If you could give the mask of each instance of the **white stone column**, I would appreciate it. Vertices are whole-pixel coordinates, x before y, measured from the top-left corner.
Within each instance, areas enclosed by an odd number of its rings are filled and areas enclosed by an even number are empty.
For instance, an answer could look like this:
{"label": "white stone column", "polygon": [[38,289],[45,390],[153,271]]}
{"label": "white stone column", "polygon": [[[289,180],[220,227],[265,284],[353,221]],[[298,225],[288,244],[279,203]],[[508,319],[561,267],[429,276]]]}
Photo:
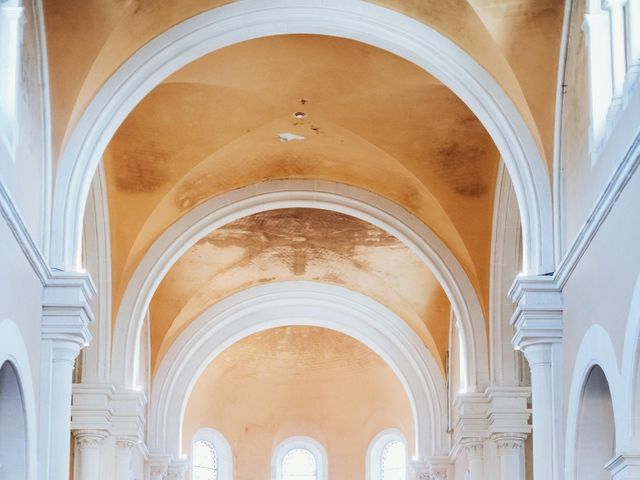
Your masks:
{"label": "white stone column", "polygon": [[100,478],[101,466],[101,448],[105,439],[108,435],[108,432],[100,430],[78,430],[74,432],[75,442],[75,453],[77,466],[75,480],[96,480]]}
{"label": "white stone column", "polygon": [[612,480],[635,480],[640,479],[640,453],[626,453],[614,457],[605,467],[611,474]]}
{"label": "white stone column", "polygon": [[484,441],[480,439],[476,440],[469,439],[464,441],[463,445],[467,453],[469,473],[470,473],[470,480],[484,480]]}
{"label": "white stone column", "polygon": [[532,420],[533,432],[533,466],[534,480],[560,480],[562,476],[563,445],[561,420],[562,416],[562,402],[560,390],[562,372],[555,345],[562,341],[562,312],[563,308],[561,291],[552,276],[517,277],[509,295],[517,306],[511,321],[517,329],[512,344],[524,351],[531,371]]}
{"label": "white stone column", "polygon": [[115,478],[118,480],[131,480],[131,469],[132,451],[138,442],[138,440],[133,438],[128,438],[116,437],[115,462]]}
{"label": "white stone column", "polygon": [[612,62],[611,63],[613,84],[612,85],[612,108],[621,107],[624,89],[624,82],[626,71],[626,45],[625,30],[624,7],[625,0],[605,0],[602,5],[608,10],[610,19],[611,51]]}
{"label": "white stone column", "polygon": [[526,439],[526,435],[510,434],[497,434],[493,438],[497,445],[500,474],[500,480],[525,480],[524,449],[524,443]]}
{"label": "white stone column", "polygon": [[47,279],[43,294],[41,375],[40,394],[40,418],[41,432],[39,440],[40,476],[41,480],[69,480],[69,475],[72,374],[75,360],[81,349],[91,339],[87,325],[94,319],[87,303],[95,290],[88,274],[59,272]]}

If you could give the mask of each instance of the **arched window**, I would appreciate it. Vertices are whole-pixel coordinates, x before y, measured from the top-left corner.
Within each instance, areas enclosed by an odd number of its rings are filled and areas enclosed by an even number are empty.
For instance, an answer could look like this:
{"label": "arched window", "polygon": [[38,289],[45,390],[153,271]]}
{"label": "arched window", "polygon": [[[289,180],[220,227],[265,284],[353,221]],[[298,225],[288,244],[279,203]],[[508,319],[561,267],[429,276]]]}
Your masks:
{"label": "arched window", "polygon": [[305,448],[295,448],[288,451],[284,457],[282,464],[282,474],[283,480],[317,480],[317,463],[315,458],[311,452]]}
{"label": "arched window", "polygon": [[22,37],[23,13],[22,0],[0,0],[0,146],[4,146],[8,153],[10,158],[14,158],[17,139],[17,120],[16,116],[17,96]]}
{"label": "arched window", "polygon": [[207,441],[200,440],[193,444],[193,480],[217,480],[217,453],[213,444]]}
{"label": "arched window", "polygon": [[327,480],[327,460],[325,451],[321,444],[312,438],[306,437],[291,437],[280,444],[274,452],[272,463],[272,480]]}
{"label": "arched window", "polygon": [[381,474],[381,480],[404,480],[406,472],[406,449],[403,442],[396,440],[392,440],[385,445],[383,449],[380,462]]}
{"label": "arched window", "polygon": [[398,429],[390,429],[382,432],[375,437],[370,444],[367,456],[367,480],[405,480],[407,468],[407,450],[406,441],[403,434]]}
{"label": "arched window", "polygon": [[197,431],[192,441],[191,464],[192,480],[231,480],[233,468],[232,463],[232,454],[231,449],[228,443],[221,433],[213,429],[208,428],[204,428]]}

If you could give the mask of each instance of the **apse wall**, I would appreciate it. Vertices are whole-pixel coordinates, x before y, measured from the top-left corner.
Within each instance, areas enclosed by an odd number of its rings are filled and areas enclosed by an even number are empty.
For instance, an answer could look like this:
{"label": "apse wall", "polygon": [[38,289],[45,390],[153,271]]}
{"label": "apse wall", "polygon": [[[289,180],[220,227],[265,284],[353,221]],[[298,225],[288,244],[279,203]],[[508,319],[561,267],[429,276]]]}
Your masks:
{"label": "apse wall", "polygon": [[216,358],[205,370],[195,386],[186,408],[183,431],[183,452],[190,452],[191,439],[199,428],[215,428],[229,441],[233,454],[234,480],[251,480],[259,478],[269,478],[273,451],[284,440],[293,436],[311,436],[325,447],[328,458],[328,478],[339,480],[364,478],[367,449],[375,435],[389,428],[399,428],[405,435],[411,452],[413,424],[411,408],[401,383],[380,357],[356,340],[331,330],[314,327],[282,327],[255,334],[236,343]]}

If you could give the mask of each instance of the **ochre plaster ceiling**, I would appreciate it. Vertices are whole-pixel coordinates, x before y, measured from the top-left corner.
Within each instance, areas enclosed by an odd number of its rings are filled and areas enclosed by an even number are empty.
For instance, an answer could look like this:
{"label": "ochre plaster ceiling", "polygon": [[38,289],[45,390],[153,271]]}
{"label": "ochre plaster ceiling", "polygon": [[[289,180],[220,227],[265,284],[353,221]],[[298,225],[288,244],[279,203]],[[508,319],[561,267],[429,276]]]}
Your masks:
{"label": "ochre plaster ceiling", "polygon": [[[416,0],[377,0],[372,2],[412,17],[441,33],[465,50],[497,80],[511,97],[536,138],[540,138],[547,160],[551,162],[556,77],[564,3],[556,0]],[[64,140],[96,91],[124,61],[151,39],[185,19],[230,2],[222,0],[67,0],[45,0],[44,4],[51,83],[54,158],[60,150]]]}
{"label": "ochre plaster ceiling", "polygon": [[191,440],[197,429],[205,426],[219,430],[229,442],[234,456],[234,478],[245,480],[269,477],[272,451],[285,438],[300,435],[313,437],[325,446],[329,461],[331,478],[352,479],[365,478],[365,458],[368,445],[377,434],[388,428],[399,428],[407,438],[410,452],[413,444],[413,418],[409,401],[399,380],[381,358],[358,341],[327,329],[308,327],[284,327],[258,333],[241,340],[224,351],[209,364],[195,385],[186,408],[182,435],[184,451],[189,451]]}
{"label": "ochre plaster ceiling", "polygon": [[[493,196],[499,155],[490,137],[469,109],[442,84],[416,66],[385,51],[348,40],[320,36],[294,35],[259,39],[222,49],[189,65],[160,85],[134,110],[116,134],[105,155],[111,221],[114,306],[118,306],[125,284],[149,246],[169,225],[198,204],[221,193],[269,179],[310,178],[354,185],[392,200],[420,218],[448,245],[465,269],[483,302],[487,296]],[[285,132],[305,137],[302,141],[281,142],[278,135]],[[291,115],[300,110],[308,115],[300,120]]]}
{"label": "ochre plaster ceiling", "polygon": [[406,321],[418,333],[443,368],[448,342],[450,307],[447,297],[432,273],[410,250],[391,235],[364,221],[331,211],[314,209],[283,209],[270,211],[246,217],[217,230],[193,246],[172,268],[159,287],[150,306],[152,365],[157,366],[162,355],[184,328],[209,306],[234,293],[259,284],[292,280],[317,281],[339,285],[366,295],[385,305]]}

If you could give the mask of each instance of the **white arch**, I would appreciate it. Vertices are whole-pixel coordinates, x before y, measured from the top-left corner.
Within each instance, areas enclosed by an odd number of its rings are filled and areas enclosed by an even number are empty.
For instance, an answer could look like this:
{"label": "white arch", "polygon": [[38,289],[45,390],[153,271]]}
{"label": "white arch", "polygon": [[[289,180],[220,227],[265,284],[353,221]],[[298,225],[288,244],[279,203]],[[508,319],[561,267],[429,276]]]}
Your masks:
{"label": "white arch", "polygon": [[621,434],[624,430],[620,415],[623,410],[624,401],[622,380],[620,376],[615,350],[608,333],[602,326],[595,324],[590,327],[583,338],[575,362],[568,401],[565,458],[565,479],[570,480],[581,480],[576,478],[578,439],[578,425],[582,398],[587,379],[593,367],[597,366],[601,368],[607,380],[613,406],[615,425],[616,445],[619,450]]}
{"label": "white arch", "polygon": [[150,452],[171,455],[176,459],[181,457],[182,420],[190,394],[198,378],[209,363],[220,353],[234,343],[254,333],[281,326],[304,325],[328,328],[350,336],[368,346],[385,361],[398,377],[406,391],[414,416],[416,458],[423,461],[435,455],[447,454],[449,450],[446,416],[446,389],[443,376],[434,359],[415,332],[400,318],[384,306],[365,296],[342,287],[318,282],[280,282],[254,287],[233,295],[211,307],[181,333],[163,357],[154,380],[150,397],[148,431]]}
{"label": "white arch", "polygon": [[131,277],[124,294],[117,314],[114,338],[112,379],[117,385],[136,387],[137,357],[141,325],[154,292],[170,268],[192,245],[212,231],[235,220],[256,213],[275,209],[296,207],[325,209],[347,214],[371,223],[393,235],[414,252],[433,272],[450,300],[454,314],[462,326],[463,341],[467,352],[467,378],[470,391],[481,390],[488,385],[488,356],[485,323],[481,306],[474,288],[456,258],[436,235],[418,219],[387,199],[358,188],[335,183],[304,180],[285,180],[264,182],[220,195],[198,206],[182,217],[164,232],[149,249]]}
{"label": "white arch", "polygon": [[282,480],[283,476],[282,471],[283,460],[289,451],[300,448],[309,451],[314,457],[316,464],[316,480],[327,480],[328,476],[328,458],[324,446],[314,438],[306,436],[296,436],[287,438],[283,441],[275,448],[272,456],[271,473],[271,480]]}
{"label": "white arch", "polygon": [[267,36],[298,33],[331,35],[359,41],[391,52],[414,63],[433,75],[458,95],[478,117],[494,140],[509,170],[517,195],[523,225],[525,274],[553,272],[552,203],[547,169],[529,130],[517,109],[498,83],[473,58],[451,41],[433,29],[411,18],[389,9],[361,0],[297,0],[294,4],[289,0],[240,0],[192,17],[171,28],[153,39],[126,61],[104,84],[84,112],[65,146],[59,164],[54,193],[51,262],[54,267],[64,270],[79,269],[83,211],[93,174],[111,137],[132,109],[162,80],[185,65],[210,52],[246,40]]}
{"label": "white arch", "polygon": [[0,368],[6,361],[11,364],[18,377],[21,390],[26,423],[26,454],[27,473],[26,480],[36,480],[37,466],[37,441],[36,408],[34,391],[32,382],[33,380],[28,351],[19,328],[13,321],[7,319],[0,321]]}

